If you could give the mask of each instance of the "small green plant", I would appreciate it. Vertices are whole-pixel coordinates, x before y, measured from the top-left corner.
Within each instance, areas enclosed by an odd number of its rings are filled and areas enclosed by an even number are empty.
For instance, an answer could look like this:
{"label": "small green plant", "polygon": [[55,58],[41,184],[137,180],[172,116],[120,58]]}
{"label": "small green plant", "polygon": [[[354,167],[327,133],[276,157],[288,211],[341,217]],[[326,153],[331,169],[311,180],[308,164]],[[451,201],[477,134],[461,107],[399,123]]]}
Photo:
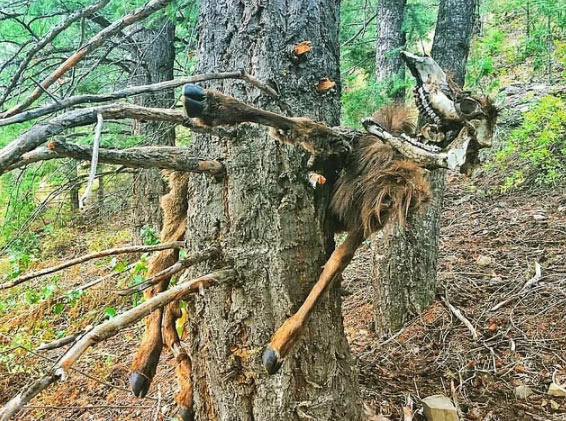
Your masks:
{"label": "small green plant", "polygon": [[551,95],[541,98],[533,109],[525,113],[522,125],[512,132],[509,139],[501,151],[496,154],[496,159],[502,168],[511,167],[513,171],[506,179],[501,189],[505,191],[531,181],[538,184],[551,185],[563,183],[566,178],[566,100]]}
{"label": "small green plant", "polygon": [[153,227],[144,226],[140,231],[140,236],[142,240],[145,245],[154,245],[159,243],[160,242],[155,230]]}

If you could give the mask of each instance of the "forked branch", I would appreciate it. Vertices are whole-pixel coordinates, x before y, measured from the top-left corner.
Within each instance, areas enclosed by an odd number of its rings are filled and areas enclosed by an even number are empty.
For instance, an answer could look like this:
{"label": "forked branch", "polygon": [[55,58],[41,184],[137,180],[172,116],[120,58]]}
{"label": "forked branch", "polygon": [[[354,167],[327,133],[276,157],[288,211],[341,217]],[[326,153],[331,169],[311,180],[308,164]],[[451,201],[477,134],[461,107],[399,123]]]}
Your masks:
{"label": "forked branch", "polygon": [[190,281],[182,283],[149,299],[140,305],[117,316],[97,326],[78,339],[61,358],[49,373],[36,381],[6,403],[0,411],[0,421],[7,421],[15,415],[32,399],[50,385],[66,377],[67,373],[79,357],[90,347],[117,334],[125,328],[140,320],[158,308],[162,308],[172,301],[181,299],[192,293],[198,292],[204,288],[233,281],[237,275],[233,269],[223,269]]}
{"label": "forked branch", "polygon": [[33,150],[44,143],[51,137],[59,134],[68,129],[96,123],[98,113],[105,119],[124,119],[128,118],[147,121],[165,121],[182,125],[196,132],[222,136],[230,136],[230,132],[224,129],[212,129],[199,127],[186,118],[181,110],[175,110],[143,107],[130,104],[111,104],[103,106],[94,107],[68,112],[41,124],[37,124],[0,150],[0,175],[16,165],[21,160],[23,155]]}
{"label": "forked branch", "polygon": [[119,291],[118,294],[122,296],[130,295],[134,293],[143,291],[152,286],[157,284],[165,279],[169,278],[178,273],[194,265],[204,261],[209,260],[218,255],[220,251],[218,247],[212,247],[202,251],[194,253],[163,270],[159,272],[143,282],[128,288]]}
{"label": "forked branch", "polygon": [[95,259],[115,255],[128,253],[149,252],[171,249],[178,249],[183,247],[184,243],[181,241],[172,242],[154,245],[138,245],[109,249],[92,253],[73,259],[69,260],[58,265],[43,269],[39,271],[26,274],[4,283],[0,285],[0,290],[11,288],[22,283],[35,278],[57,272],[72,266],[86,262]]}

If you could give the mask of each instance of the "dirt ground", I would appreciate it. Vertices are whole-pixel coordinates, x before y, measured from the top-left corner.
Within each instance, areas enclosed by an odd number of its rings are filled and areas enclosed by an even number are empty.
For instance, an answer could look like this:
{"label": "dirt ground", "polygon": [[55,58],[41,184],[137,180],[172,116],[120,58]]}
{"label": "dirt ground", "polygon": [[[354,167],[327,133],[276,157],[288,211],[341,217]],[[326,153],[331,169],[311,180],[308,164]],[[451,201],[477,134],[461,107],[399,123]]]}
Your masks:
{"label": "dirt ground", "polygon": [[[400,420],[408,399],[413,402],[414,421],[423,421],[419,399],[435,394],[445,394],[457,402],[463,420],[566,420],[566,398],[550,397],[545,393],[553,377],[558,383],[566,382],[566,196],[564,190],[546,191],[534,189],[504,194],[489,193],[489,181],[473,186],[469,180],[454,177],[448,184],[443,219],[438,296],[436,302],[392,337],[378,337],[372,329],[372,298],[367,245],[361,249],[345,277],[344,288],[348,292],[343,305],[346,331],[356,363],[367,415],[373,420]],[[101,347],[93,348],[77,365],[78,372],[41,395],[18,419],[25,420],[169,420],[176,414],[172,401],[174,377],[171,354],[165,353],[149,397],[140,401],[130,394],[127,382],[128,366],[138,341],[138,327],[128,330]],[[29,381],[38,366],[48,367],[57,353],[33,354],[17,348],[0,355],[0,403],[5,401]],[[440,297],[444,297],[469,320],[479,337],[475,341],[470,331],[447,307]],[[534,393],[526,399],[515,398],[515,386],[528,385]],[[41,318],[15,311],[12,319],[33,317],[36,327],[41,328]],[[540,265],[540,277],[535,278],[535,263]],[[86,325],[93,320],[86,317],[80,322]],[[0,334],[0,345],[8,340]],[[12,373],[5,372],[8,365],[12,368]],[[523,288],[532,279],[531,287]]]}

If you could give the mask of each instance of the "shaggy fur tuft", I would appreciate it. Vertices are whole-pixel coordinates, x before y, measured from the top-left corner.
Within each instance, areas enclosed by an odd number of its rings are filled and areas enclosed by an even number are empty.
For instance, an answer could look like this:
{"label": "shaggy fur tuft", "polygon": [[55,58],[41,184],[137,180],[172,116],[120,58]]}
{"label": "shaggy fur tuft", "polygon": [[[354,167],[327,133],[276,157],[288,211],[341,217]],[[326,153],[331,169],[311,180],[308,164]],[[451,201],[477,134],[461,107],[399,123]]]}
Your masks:
{"label": "shaggy fur tuft", "polygon": [[378,109],[372,116],[372,120],[378,124],[384,129],[395,136],[399,136],[403,133],[410,135],[414,134],[416,129],[416,113],[414,109],[403,105],[395,104],[390,104]]}
{"label": "shaggy fur tuft", "polygon": [[392,148],[372,136],[363,136],[354,149],[350,161],[344,170],[344,174],[339,178],[334,188],[330,206],[333,212],[347,231],[357,230],[362,226],[365,237],[380,229],[386,224],[395,220],[403,223],[409,213],[421,210],[431,197],[429,184],[425,177],[422,169],[415,163],[397,156]]}

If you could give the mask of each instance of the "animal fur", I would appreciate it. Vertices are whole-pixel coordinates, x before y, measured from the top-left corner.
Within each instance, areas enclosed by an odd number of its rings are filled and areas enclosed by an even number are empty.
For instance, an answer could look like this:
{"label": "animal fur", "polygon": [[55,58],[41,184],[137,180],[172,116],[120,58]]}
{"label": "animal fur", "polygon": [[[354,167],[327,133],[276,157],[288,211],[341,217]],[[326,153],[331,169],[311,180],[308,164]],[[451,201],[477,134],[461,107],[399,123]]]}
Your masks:
{"label": "animal fur", "polygon": [[[160,203],[163,214],[163,228],[161,232],[161,242],[179,241],[183,239],[186,227],[188,179],[189,173],[173,172],[165,172],[169,177],[169,183],[170,189],[169,193],[162,197]],[[166,310],[162,309],[155,310],[146,319],[146,331],[141,344],[131,366],[131,372],[139,374],[147,380],[147,388],[155,375],[156,369],[164,342],[162,332],[162,327],[164,311],[174,312],[178,303],[171,303]],[[179,249],[169,249],[158,252],[149,265],[148,277],[164,270],[177,262],[179,257]],[[174,321],[175,317],[168,317],[164,324],[163,328],[168,333],[166,345],[170,347],[172,338],[177,338]],[[149,298],[167,289],[170,278],[166,278],[158,284],[143,293],[145,297]],[[145,390],[138,394],[143,397],[148,390]]]}
{"label": "animal fur", "polygon": [[431,197],[430,188],[421,168],[414,162],[400,158],[390,146],[378,140],[373,136],[368,135],[361,137],[355,146],[350,160],[341,177],[337,180],[329,206],[347,232],[362,229],[366,236],[382,228],[386,223],[396,220],[403,223],[409,213],[421,210]]}
{"label": "animal fur", "polygon": [[404,134],[411,135],[415,133],[416,127],[416,114],[415,110],[409,107],[397,104],[389,104],[376,111],[372,116],[372,120],[378,124],[388,132],[397,137],[404,133]]}
{"label": "animal fur", "polygon": [[[366,236],[382,228],[386,223],[395,220],[402,224],[410,212],[419,211],[430,200],[431,194],[429,184],[424,176],[423,169],[413,162],[402,158],[392,147],[373,136],[367,135],[361,137],[356,144],[342,175],[336,182],[330,204],[330,208],[346,231],[350,231],[362,229]],[[408,107],[396,105],[388,105],[375,112],[372,118],[386,130],[398,137],[401,133],[410,134],[415,131],[414,112]]]}

